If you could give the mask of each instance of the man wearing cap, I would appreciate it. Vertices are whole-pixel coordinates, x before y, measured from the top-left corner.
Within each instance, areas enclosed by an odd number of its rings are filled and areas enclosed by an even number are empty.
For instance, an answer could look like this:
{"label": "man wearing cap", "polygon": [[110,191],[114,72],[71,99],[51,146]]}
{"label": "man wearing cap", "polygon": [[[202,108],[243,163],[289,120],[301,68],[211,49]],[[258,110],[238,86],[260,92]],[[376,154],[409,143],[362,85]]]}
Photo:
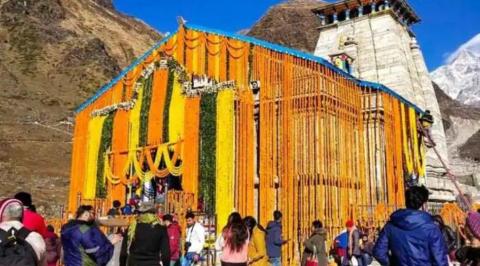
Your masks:
{"label": "man wearing cap", "polygon": [[168,233],[166,227],[162,225],[156,213],[155,203],[151,202],[141,202],[138,210],[139,214],[135,218],[127,229],[127,233],[123,240],[120,258],[120,266],[147,266],[160,265],[160,261],[165,266],[170,264],[170,253]]}
{"label": "man wearing cap", "polygon": [[[23,228],[25,228],[21,221],[22,221],[23,211],[23,206],[21,202],[16,199],[8,198],[0,201],[0,228],[2,231],[1,235],[12,231],[12,229],[18,233],[22,232],[27,236],[23,238],[33,249],[36,256],[33,260],[39,265],[46,265],[45,255],[46,253],[46,246],[42,236],[39,234]],[[7,241],[6,239],[0,239],[0,242]]]}
{"label": "man wearing cap", "polygon": [[381,265],[412,266],[428,266],[432,265],[439,266],[448,266],[447,247],[440,229],[435,223],[431,215],[421,209],[428,200],[429,194],[428,190],[423,186],[413,186],[405,191],[406,209],[401,209],[395,212],[391,215],[390,220],[385,226],[381,232],[374,248],[373,255]]}
{"label": "man wearing cap", "polygon": [[23,225],[28,229],[37,232],[45,238],[48,234],[44,218],[39,214],[32,210],[32,198],[30,193],[24,192],[19,192],[13,197],[22,202],[24,207],[23,218]]}

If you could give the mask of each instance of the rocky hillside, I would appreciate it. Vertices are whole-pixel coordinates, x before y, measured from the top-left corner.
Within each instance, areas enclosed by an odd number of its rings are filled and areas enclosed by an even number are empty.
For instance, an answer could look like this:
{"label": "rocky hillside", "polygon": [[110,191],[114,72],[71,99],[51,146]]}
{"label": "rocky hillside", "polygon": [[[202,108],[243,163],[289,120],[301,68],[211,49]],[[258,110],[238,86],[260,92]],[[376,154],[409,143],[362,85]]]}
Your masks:
{"label": "rocky hillside", "polygon": [[300,50],[313,53],[317,43],[319,33],[317,28],[321,26],[320,21],[316,15],[310,11],[314,8],[325,5],[325,1],[309,0],[290,0],[272,7],[267,12],[250,30],[247,35]]}
{"label": "rocky hillside", "polygon": [[73,110],[99,87],[116,75],[120,70],[161,38],[160,34],[138,20],[119,13],[114,8],[112,0],[0,0],[0,88],[0,142],[2,146],[0,150],[0,197],[11,196],[15,191],[24,190],[32,192],[38,208],[52,215],[58,209],[59,205],[64,203],[68,191]]}
{"label": "rocky hillside", "polygon": [[454,171],[460,175],[472,175],[480,170],[480,150],[478,149],[480,146],[480,108],[469,106],[451,98],[434,82],[435,93],[440,106],[444,124],[449,152],[450,162]]}

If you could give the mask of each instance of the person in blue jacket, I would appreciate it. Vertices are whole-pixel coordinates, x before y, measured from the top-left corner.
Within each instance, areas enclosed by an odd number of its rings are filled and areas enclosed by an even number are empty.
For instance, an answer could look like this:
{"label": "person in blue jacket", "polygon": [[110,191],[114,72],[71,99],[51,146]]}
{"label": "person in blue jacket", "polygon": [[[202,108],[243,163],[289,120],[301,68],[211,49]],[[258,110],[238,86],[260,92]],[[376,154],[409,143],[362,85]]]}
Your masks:
{"label": "person in blue jacket", "polygon": [[274,221],[270,221],[267,226],[266,230],[267,232],[266,236],[267,254],[269,258],[269,263],[273,266],[281,266],[281,247],[289,241],[287,240],[283,240],[282,235],[282,223],[281,225],[282,213],[277,210],[273,212]]}
{"label": "person in blue jacket", "polygon": [[406,205],[407,209],[401,209],[395,212],[391,215],[390,220],[385,226],[381,232],[373,250],[373,254],[376,259],[381,265],[404,266],[448,266],[447,247],[442,234],[439,228],[434,222],[432,216],[428,213],[419,209],[428,201],[429,194],[428,190],[423,186],[416,186],[408,189],[405,194]]}
{"label": "person in blue jacket", "polygon": [[96,225],[94,221],[95,217],[92,206],[88,205],[81,205],[76,212],[76,219],[70,221],[61,228],[61,241],[64,252],[64,262],[65,266],[103,266],[107,264],[112,257],[114,249],[113,245],[120,241],[121,239],[117,237],[112,239],[112,242],[104,235]]}

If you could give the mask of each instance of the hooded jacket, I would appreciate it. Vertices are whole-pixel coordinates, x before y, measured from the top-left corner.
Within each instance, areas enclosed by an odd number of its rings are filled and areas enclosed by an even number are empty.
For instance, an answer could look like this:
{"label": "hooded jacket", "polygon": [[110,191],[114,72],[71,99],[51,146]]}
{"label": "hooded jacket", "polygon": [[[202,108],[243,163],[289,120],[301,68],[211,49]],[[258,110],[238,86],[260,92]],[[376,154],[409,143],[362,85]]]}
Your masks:
{"label": "hooded jacket", "polygon": [[323,228],[320,228],[315,230],[311,236],[304,243],[305,249],[302,256],[302,265],[306,265],[307,258],[311,257],[314,250],[317,251],[315,255],[318,260],[318,265],[327,265],[328,261],[325,243],[327,231]]}
{"label": "hooded jacket", "polygon": [[281,257],[281,248],[284,243],[284,241],[282,238],[282,226],[280,222],[274,221],[270,221],[266,229],[267,233],[266,236],[267,254],[269,258],[277,258]]}
{"label": "hooded jacket", "polygon": [[107,264],[112,257],[114,248],[110,241],[106,237],[99,229],[96,225],[82,221],[76,220],[72,220],[63,226],[61,230],[61,240],[64,252],[64,262],[65,266],[86,266],[95,265],[102,266]]}
{"label": "hooded jacket", "polygon": [[[448,266],[447,252],[447,248],[441,232],[439,228],[433,221],[431,215],[423,211],[408,209],[401,209],[392,214],[389,221],[382,230],[373,251],[373,255],[381,265],[420,266]],[[388,255],[390,250],[391,256]]]}
{"label": "hooded jacket", "polygon": [[33,231],[39,233],[42,237],[46,238],[47,236],[47,230],[44,218],[41,215],[26,208],[25,207],[23,214],[23,220],[22,222],[25,227],[31,231]]}
{"label": "hooded jacket", "polygon": [[169,239],[170,255],[170,260],[175,261],[179,259],[180,257],[180,251],[181,233],[181,229],[177,222],[174,222],[167,226],[167,230]]}

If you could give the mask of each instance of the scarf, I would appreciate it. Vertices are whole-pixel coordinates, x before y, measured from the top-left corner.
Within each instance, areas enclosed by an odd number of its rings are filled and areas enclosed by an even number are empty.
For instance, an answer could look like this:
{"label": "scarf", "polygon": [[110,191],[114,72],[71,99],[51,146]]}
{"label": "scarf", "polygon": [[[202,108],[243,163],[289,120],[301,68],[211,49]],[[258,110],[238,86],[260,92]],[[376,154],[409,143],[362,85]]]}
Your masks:
{"label": "scarf", "polygon": [[139,215],[138,215],[135,219],[130,225],[128,229],[127,235],[128,237],[127,250],[128,254],[130,251],[130,247],[133,241],[135,235],[136,227],[138,223],[144,223],[149,224],[153,227],[158,224],[161,224],[160,220],[156,214],[148,213],[144,213]]}

